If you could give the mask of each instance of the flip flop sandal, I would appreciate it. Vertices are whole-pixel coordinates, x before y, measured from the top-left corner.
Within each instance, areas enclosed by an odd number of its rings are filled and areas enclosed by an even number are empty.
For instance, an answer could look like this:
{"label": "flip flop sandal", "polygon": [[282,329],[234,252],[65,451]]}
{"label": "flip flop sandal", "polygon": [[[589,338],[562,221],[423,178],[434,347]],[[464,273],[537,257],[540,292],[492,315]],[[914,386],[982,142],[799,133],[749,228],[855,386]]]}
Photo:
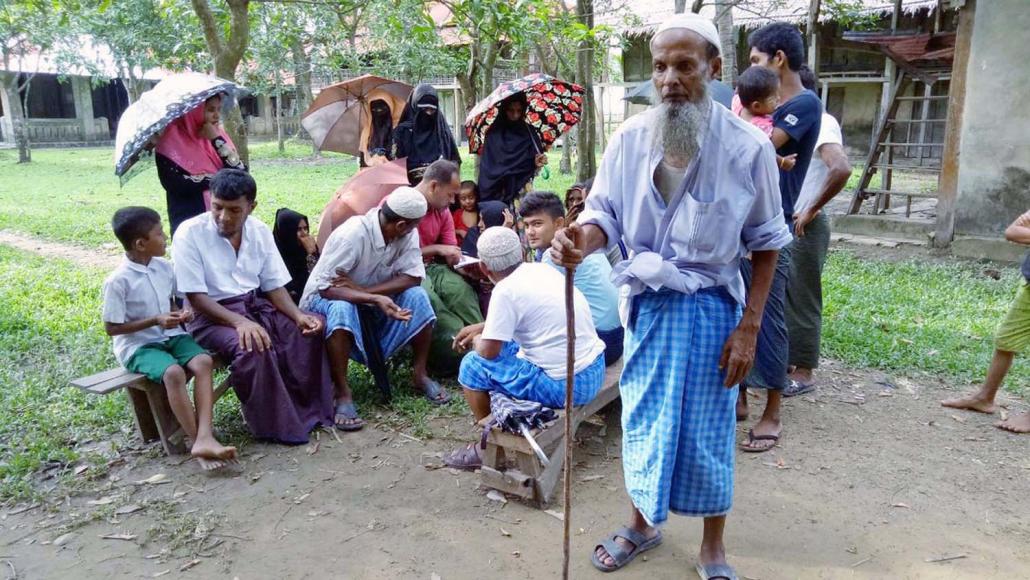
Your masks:
{"label": "flip flop sandal", "polygon": [[463,448],[454,451],[443,458],[443,463],[451,468],[469,471],[473,471],[482,467],[482,459],[474,444],[471,444]]}
{"label": "flip flop sandal", "polygon": [[[743,444],[739,445],[739,449],[744,452],[751,453],[763,453],[768,451],[775,447],[781,436],[779,435],[754,435],[753,430],[749,429],[747,444]],[[749,447],[749,445],[756,441],[772,441],[773,444],[763,448],[757,448]]]}
{"label": "flip flop sandal", "polygon": [[[607,538],[595,547],[591,555],[591,561],[595,568],[603,572],[611,572],[619,569],[630,563],[637,555],[654,548],[662,543],[662,535],[660,530],[654,538],[649,538],[631,528],[623,527]],[[614,561],[613,566],[606,566],[597,555],[598,547],[602,547]],[[617,541],[620,536],[634,545],[633,549],[627,552]]]}
{"label": "flip flop sandal", "polygon": [[793,379],[791,379],[788,385],[783,389],[782,394],[783,397],[792,397],[812,392],[816,390],[816,384],[813,382],[807,384]]}
{"label": "flip flop sandal", "polygon": [[738,580],[738,577],[732,567],[726,564],[709,565],[705,566],[700,563],[696,565],[696,570],[699,576],[703,580]]}
{"label": "flip flop sandal", "polygon": [[[335,406],[335,425],[337,429],[347,432],[352,432],[360,430],[365,426],[364,420],[360,418],[352,401],[348,403],[340,403]],[[339,416],[351,422],[345,423],[341,423],[338,419]]]}
{"label": "flip flop sandal", "polygon": [[[424,387],[424,396],[431,404],[439,406],[445,405],[450,402],[451,398],[450,394],[445,390],[436,382],[432,380],[428,380]],[[438,398],[442,394],[443,394],[443,398]]]}

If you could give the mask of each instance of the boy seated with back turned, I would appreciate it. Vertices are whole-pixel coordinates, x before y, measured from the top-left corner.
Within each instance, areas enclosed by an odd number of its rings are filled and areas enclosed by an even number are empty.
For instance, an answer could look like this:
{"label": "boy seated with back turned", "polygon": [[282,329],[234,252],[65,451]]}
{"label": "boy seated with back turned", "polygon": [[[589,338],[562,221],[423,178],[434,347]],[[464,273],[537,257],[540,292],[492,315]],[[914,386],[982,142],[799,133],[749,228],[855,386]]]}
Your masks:
{"label": "boy seated with back turned", "polygon": [[[575,271],[574,285],[586,297],[598,336],[605,344],[605,366],[609,365],[621,358],[623,351],[624,332],[618,312],[619,294],[611,280],[612,268],[605,253],[597,252],[586,257]],[[520,212],[525,227],[528,244],[533,249],[538,261],[548,264],[557,269],[564,275],[564,269],[554,264],[548,252],[556,231],[567,226],[565,209],[560,198],[552,192],[531,192],[522,201]]]}
{"label": "boy seated with back turned", "polygon": [[[158,212],[144,207],[128,207],[117,210],[112,220],[112,229],[125,249],[125,260],[103,283],[103,319],[107,334],[113,337],[113,349],[117,360],[129,371],[142,374],[152,381],[165,386],[173,413],[192,444],[191,453],[206,470],[216,469],[236,459],[236,448],[224,446],[214,438],[212,424],[213,406],[212,359],[180,326],[193,318],[192,311],[177,309],[172,301],[175,290],[175,280],[171,263],[162,258],[166,251],[166,240]],[[187,372],[195,377],[194,393],[196,410],[189,400]]]}

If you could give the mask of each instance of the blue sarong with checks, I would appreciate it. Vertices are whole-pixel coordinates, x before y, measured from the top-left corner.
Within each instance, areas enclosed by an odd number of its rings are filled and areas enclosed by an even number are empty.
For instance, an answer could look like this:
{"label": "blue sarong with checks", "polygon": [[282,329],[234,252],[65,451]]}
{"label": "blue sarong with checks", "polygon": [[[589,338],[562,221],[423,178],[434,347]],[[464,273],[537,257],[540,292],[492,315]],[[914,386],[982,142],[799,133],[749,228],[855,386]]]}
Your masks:
{"label": "blue sarong with checks", "polygon": [[[427,294],[420,286],[414,286],[393,297],[394,302],[399,306],[412,312],[411,320],[404,322],[393,319],[378,311],[376,312],[377,322],[376,329],[384,358],[388,358],[411,340],[427,325],[434,323],[436,318]],[[345,330],[351,333],[353,340],[350,358],[361,364],[367,364],[361,324],[356,306],[350,302],[339,300],[328,300],[316,295],[311,302],[309,310],[325,317],[326,321],[325,329],[326,337],[339,330]]]}
{"label": "blue sarong with checks", "polygon": [[623,466],[627,490],[634,505],[653,526],[665,522],[670,510],[681,515],[707,517],[727,514],[733,498],[735,438],[735,403],[739,389],[723,387],[724,373],[718,366],[724,344],[739,322],[742,308],[724,288],[708,288],[691,295],[670,291],[648,292],[634,297],[628,328],[624,366],[620,387],[623,409]]}
{"label": "blue sarong with checks", "polygon": [[[461,362],[458,379],[463,387],[479,391],[497,391],[516,399],[534,401],[555,409],[564,408],[566,383],[565,379],[553,379],[542,368],[523,358],[517,356],[519,348],[515,342],[505,342],[500,355],[493,359],[487,359],[473,351],[465,355]],[[573,405],[578,406],[591,402],[601,388],[605,373],[604,354],[602,353],[587,367],[575,374],[573,389]]]}

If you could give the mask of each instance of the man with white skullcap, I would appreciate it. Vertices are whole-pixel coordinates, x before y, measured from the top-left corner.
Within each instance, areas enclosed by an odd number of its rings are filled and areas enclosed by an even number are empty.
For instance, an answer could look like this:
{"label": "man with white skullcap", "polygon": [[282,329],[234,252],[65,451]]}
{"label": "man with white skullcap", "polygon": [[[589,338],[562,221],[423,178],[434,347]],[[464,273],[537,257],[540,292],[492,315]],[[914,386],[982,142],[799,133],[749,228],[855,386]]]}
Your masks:
{"label": "man with white skullcap", "polygon": [[[463,352],[472,350],[462,359],[458,379],[464,390],[464,395],[477,421],[490,414],[490,392],[497,391],[515,399],[534,401],[552,408],[563,408],[565,403],[566,351],[567,334],[565,323],[564,276],[550,265],[539,263],[524,263],[522,246],[517,234],[509,228],[497,226],[484,231],[476,244],[482,273],[495,284],[485,322],[465,327],[455,338],[454,349]],[[604,343],[597,337],[587,299],[575,289],[576,349],[573,405],[583,405],[593,400],[604,380]],[[445,457],[445,464],[458,469],[476,469],[482,465],[479,444],[471,444]]]}
{"label": "man with white skullcap", "polygon": [[[718,34],[710,19],[686,13],[663,22],[652,39],[653,79],[661,104],[624,122],[607,147],[585,209],[576,223],[556,234],[551,251],[556,263],[574,267],[589,253],[624,242],[632,257],[613,268],[614,281],[627,297],[622,306],[627,333],[621,381],[624,477],[633,510],[630,523],[604,539],[591,553],[593,565],[603,571],[616,570],[663,541],[659,527],[672,513],[705,518],[697,571],[704,578],[737,578],[725,558],[723,531],[733,498],[735,421],[734,406],[739,384],[753,363],[756,339],[778,251],[792,240],[780,207],[775,154],[769,138],[722,107],[712,105],[705,84],[722,71]],[[752,253],[754,273],[747,298],[738,267],[745,253]]]}
{"label": "man with white skullcap", "polygon": [[413,188],[405,186],[397,189],[386,198],[382,207],[373,209],[363,216],[351,218],[333,232],[328,239],[317,264],[311,273],[300,302],[305,307],[326,317],[327,346],[336,390],[335,422],[339,429],[349,431],[360,429],[364,423],[357,414],[347,379],[349,359],[368,365],[367,352],[358,311],[359,304],[378,308],[376,330],[383,357],[387,358],[407,343],[413,346],[414,386],[432,401],[441,397],[442,388],[428,377],[426,368],[433,325],[436,319],[427,295],[420,285],[425,273],[416,229],[428,207],[424,196]]}

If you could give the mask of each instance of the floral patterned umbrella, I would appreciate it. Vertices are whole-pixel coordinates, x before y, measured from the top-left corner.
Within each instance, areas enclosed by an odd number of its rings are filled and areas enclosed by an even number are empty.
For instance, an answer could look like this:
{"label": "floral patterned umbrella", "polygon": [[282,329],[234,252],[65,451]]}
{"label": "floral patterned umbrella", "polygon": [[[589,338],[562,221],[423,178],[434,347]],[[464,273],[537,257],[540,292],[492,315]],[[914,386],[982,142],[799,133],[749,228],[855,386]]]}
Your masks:
{"label": "floral patterned umbrella", "polygon": [[502,101],[518,93],[525,93],[528,105],[526,119],[528,123],[537,128],[542,139],[546,151],[558,137],[579,122],[583,103],[584,89],[579,85],[560,80],[541,73],[535,73],[519,79],[501,84],[472,110],[466,118],[465,127],[469,142],[469,153],[479,154],[484,147],[486,135],[494,121],[500,113],[499,106]]}
{"label": "floral patterned umbrella", "polygon": [[115,172],[123,184],[149,164],[139,162],[153,160],[153,138],[172,122],[203,103],[212,96],[221,94],[227,97],[222,99],[223,114],[227,114],[236,104],[236,99],[244,90],[233,82],[214,76],[193,72],[170,75],[160,81],[154,88],[144,93],[124,111],[118,122],[114,152]]}

